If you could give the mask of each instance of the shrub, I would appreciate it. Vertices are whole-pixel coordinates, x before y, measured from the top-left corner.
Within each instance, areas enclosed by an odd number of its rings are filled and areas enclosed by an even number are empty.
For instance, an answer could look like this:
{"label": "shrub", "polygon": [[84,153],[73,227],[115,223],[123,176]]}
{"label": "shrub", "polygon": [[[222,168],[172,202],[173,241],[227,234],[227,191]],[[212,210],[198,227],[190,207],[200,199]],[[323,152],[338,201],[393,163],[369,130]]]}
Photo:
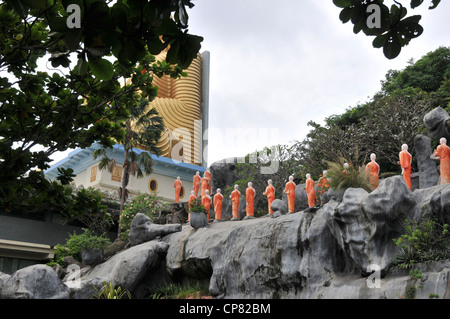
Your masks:
{"label": "shrub", "polygon": [[395,265],[404,268],[410,268],[417,262],[442,260],[450,258],[450,240],[449,225],[440,223],[435,219],[431,217],[427,217],[418,222],[407,219],[404,224],[405,234],[394,240],[395,244],[399,247],[399,252],[392,263]]}
{"label": "shrub", "polygon": [[59,244],[55,246],[55,260],[49,264],[53,265],[55,262],[63,266],[62,262],[64,257],[69,256],[73,256],[77,261],[81,262],[81,251],[86,248],[104,249],[112,242],[103,235],[99,236],[96,235],[91,231],[87,229],[83,229],[83,234],[69,234],[69,237],[66,242],[65,245]]}
{"label": "shrub", "polygon": [[356,167],[349,162],[350,164],[349,168],[345,170],[344,166],[345,160],[341,159],[341,163],[327,162],[329,166],[327,173],[327,177],[330,183],[330,187],[337,190],[337,189],[360,188],[364,189],[369,192],[373,191],[369,178],[366,174],[364,166]]}
{"label": "shrub", "polygon": [[95,291],[96,289],[96,294],[90,296],[90,299],[122,299],[126,296],[128,299],[132,299],[131,293],[127,290],[122,289],[119,285],[117,287],[110,282],[110,283],[103,282],[102,284],[105,284],[100,288],[98,290],[98,288],[94,286]]}
{"label": "shrub", "polygon": [[100,235],[107,231],[113,223],[112,217],[107,211],[107,206],[101,203],[103,196],[101,192],[92,188],[83,189],[83,188],[73,195],[73,201],[69,207],[67,217],[72,220],[76,220],[80,222],[84,225],[91,231],[97,235]]}
{"label": "shrub", "polygon": [[204,205],[202,205],[200,197],[198,197],[194,199],[190,205],[190,213],[203,213],[207,214],[206,209]]}
{"label": "shrub", "polygon": [[135,216],[139,213],[145,214],[153,220],[158,212],[162,210],[169,204],[160,197],[155,194],[140,194],[134,197],[133,197],[131,201],[127,203],[122,212],[121,217],[121,233],[120,237],[124,239],[128,238],[128,235],[131,223]]}

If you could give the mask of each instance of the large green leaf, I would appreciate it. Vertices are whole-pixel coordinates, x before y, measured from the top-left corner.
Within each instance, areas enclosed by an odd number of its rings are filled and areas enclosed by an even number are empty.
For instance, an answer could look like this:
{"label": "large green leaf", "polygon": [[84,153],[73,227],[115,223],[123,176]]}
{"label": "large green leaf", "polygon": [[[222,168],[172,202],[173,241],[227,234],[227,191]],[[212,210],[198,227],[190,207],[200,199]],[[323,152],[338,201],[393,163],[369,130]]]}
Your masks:
{"label": "large green leaf", "polygon": [[333,3],[338,7],[343,8],[351,6],[352,4],[350,0],[333,0]]}
{"label": "large green leaf", "polygon": [[389,37],[384,46],[383,52],[384,52],[385,57],[389,59],[394,59],[400,54],[401,50],[402,47],[400,38],[399,38],[398,34],[397,34],[393,32],[389,32]]}
{"label": "large green leaf", "polygon": [[114,70],[113,66],[111,62],[105,59],[100,59],[94,58],[89,60],[89,67],[92,72],[98,79],[103,80],[110,80],[114,74]]}

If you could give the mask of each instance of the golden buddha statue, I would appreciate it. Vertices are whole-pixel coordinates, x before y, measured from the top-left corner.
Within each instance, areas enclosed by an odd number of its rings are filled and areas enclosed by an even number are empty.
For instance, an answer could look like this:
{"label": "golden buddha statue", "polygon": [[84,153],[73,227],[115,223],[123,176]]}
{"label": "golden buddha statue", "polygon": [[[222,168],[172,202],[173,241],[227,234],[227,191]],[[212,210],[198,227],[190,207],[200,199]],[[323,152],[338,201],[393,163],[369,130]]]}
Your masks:
{"label": "golden buddha statue", "polygon": [[[174,79],[166,75],[161,78],[155,76],[153,80],[153,85],[159,88],[157,97],[149,104],[149,108],[155,108],[164,120],[165,129],[157,146],[161,151],[161,156],[188,163],[199,165],[202,163],[202,58],[200,53],[197,58],[192,62],[189,68],[184,71],[189,75],[178,79]],[[165,60],[167,52],[166,50],[156,57],[157,61]]]}

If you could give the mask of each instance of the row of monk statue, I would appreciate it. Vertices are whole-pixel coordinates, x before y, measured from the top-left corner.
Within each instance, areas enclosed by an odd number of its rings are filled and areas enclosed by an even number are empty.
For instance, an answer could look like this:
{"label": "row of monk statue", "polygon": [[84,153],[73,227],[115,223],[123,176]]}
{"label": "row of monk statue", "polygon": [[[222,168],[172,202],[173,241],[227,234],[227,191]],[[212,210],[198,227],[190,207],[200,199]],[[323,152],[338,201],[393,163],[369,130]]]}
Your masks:
{"label": "row of monk statue", "polygon": [[[215,220],[220,221],[222,217],[223,196],[220,187],[212,198],[211,193],[211,173],[207,169],[202,178],[198,171],[193,178],[193,189],[190,194],[189,205],[198,197],[201,188],[201,200],[207,211],[207,219],[209,222],[209,212],[214,205]],[[450,183],[450,149],[447,145],[447,140],[442,138],[438,147],[431,156],[431,159],[440,160],[440,165],[441,185]],[[408,151],[408,144],[403,144],[399,156],[399,164],[402,170],[402,175],[409,189],[412,190],[411,179],[412,156]],[[371,185],[374,190],[379,187],[379,181],[380,167],[376,160],[376,154],[371,154],[370,161],[366,166],[366,173],[369,179]],[[246,202],[246,214],[247,218],[253,218],[255,213],[255,200],[256,192],[250,181],[245,192]],[[288,213],[295,213],[295,191],[297,186],[294,182],[294,177],[290,176],[288,181],[285,186],[284,193],[286,193],[288,201]],[[305,190],[307,194],[308,202],[308,207],[316,207],[316,202],[315,182],[312,179],[310,174],[306,174]],[[238,185],[235,185],[233,191],[230,196],[232,203],[232,220],[239,220],[239,207],[241,196]],[[275,199],[275,189],[273,185],[272,180],[268,180],[266,189],[262,195],[266,196],[268,201],[268,211],[269,215],[273,215],[273,211],[271,207],[272,203]],[[327,177],[327,171],[324,171],[317,184],[319,196],[330,187],[330,183]],[[179,176],[174,184],[175,192],[175,202],[179,202],[182,184]],[[348,172],[349,164],[345,162],[343,170]]]}

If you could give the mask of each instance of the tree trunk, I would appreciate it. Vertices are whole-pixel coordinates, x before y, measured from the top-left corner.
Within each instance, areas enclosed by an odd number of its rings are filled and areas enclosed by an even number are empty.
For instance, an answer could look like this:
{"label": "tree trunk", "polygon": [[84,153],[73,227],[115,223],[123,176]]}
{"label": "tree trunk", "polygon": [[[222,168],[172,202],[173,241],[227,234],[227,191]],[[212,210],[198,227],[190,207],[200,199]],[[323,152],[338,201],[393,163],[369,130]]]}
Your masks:
{"label": "tree trunk", "polygon": [[118,227],[118,238],[120,237],[121,231],[121,222],[122,214],[124,207],[126,195],[126,188],[128,183],[129,177],[129,167],[128,158],[129,150],[125,148],[125,160],[123,166],[123,171],[122,184],[121,189],[122,187],[120,202],[119,222]]}

